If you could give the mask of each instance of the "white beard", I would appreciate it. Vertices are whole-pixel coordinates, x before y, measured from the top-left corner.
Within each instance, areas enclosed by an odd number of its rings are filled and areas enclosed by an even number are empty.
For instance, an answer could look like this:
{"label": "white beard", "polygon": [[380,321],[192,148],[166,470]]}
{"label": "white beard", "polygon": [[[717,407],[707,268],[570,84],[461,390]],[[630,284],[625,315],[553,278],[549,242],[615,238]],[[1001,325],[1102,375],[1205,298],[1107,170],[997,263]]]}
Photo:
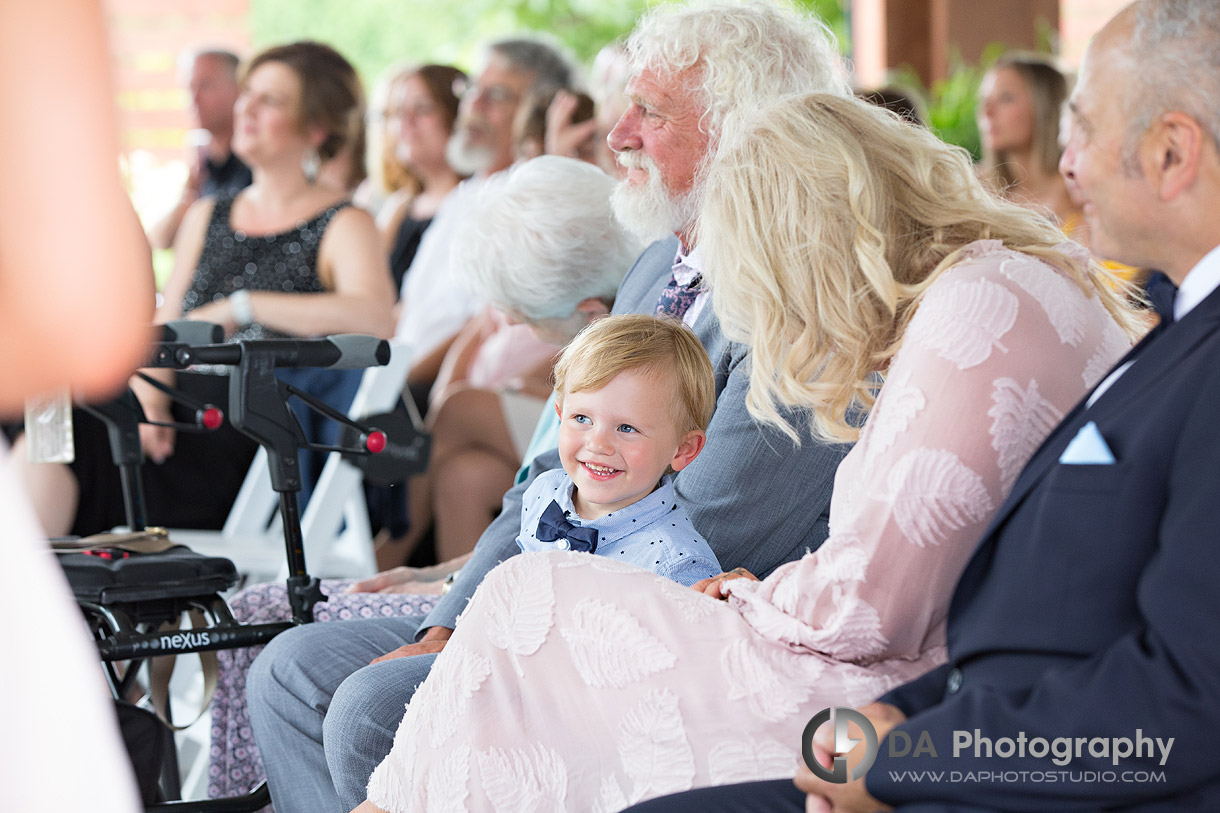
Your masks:
{"label": "white beard", "polygon": [[475,175],[488,169],[491,165],[495,158],[495,150],[489,146],[475,145],[469,143],[467,134],[464,129],[458,128],[449,139],[446,146],[446,158],[451,168],[460,175]]}
{"label": "white beard", "polygon": [[645,169],[648,174],[646,184],[631,184],[625,179],[618,182],[613,191],[611,201],[614,215],[624,227],[639,239],[650,242],[685,230],[694,223],[698,208],[696,196],[693,190],[676,198],[672,197],[664,185],[654,161],[650,157],[637,152],[622,152],[617,157],[619,164],[627,168]]}

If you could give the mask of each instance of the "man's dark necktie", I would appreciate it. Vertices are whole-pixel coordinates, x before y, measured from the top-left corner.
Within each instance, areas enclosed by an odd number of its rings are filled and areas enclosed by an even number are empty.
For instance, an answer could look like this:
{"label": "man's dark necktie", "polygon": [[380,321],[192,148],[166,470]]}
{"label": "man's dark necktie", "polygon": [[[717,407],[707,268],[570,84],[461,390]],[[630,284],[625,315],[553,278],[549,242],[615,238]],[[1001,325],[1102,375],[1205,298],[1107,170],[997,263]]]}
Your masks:
{"label": "man's dark necktie", "polygon": [[1174,305],[1178,289],[1169,278],[1161,272],[1154,271],[1145,286],[1145,292],[1153,310],[1159,315],[1159,321],[1127,355],[1115,367],[1133,363],[1137,357],[1143,353],[1159,335],[1174,324]]}
{"label": "man's dark necktie", "polygon": [[596,528],[578,526],[568,520],[562,508],[556,501],[552,501],[541,516],[536,533],[537,538],[543,542],[553,542],[560,539],[567,539],[570,550],[582,552],[595,553],[597,546],[598,532]]}
{"label": "man's dark necktie", "polygon": [[1163,272],[1153,271],[1144,289],[1153,308],[1160,317],[1163,325],[1173,324],[1174,318],[1174,306],[1177,290],[1172,281]]}
{"label": "man's dark necktie", "polygon": [[[677,282],[676,273],[671,275],[671,279],[660,295],[655,312],[659,316],[669,316],[677,320],[681,321],[700,293],[700,287],[702,279],[701,274],[697,274],[691,282],[685,285],[681,285]],[[682,266],[675,266],[675,273],[677,268]]]}

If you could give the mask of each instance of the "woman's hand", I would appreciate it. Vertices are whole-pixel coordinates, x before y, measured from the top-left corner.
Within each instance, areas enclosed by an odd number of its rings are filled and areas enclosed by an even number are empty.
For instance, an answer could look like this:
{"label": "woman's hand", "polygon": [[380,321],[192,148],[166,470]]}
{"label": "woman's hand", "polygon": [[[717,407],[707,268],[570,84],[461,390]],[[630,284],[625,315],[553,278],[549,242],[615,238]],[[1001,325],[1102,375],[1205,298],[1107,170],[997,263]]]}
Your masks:
{"label": "woman's hand", "polygon": [[546,113],[545,152],[551,155],[564,156],[595,163],[596,153],[593,142],[596,134],[597,122],[592,118],[574,124],[573,119],[580,101],[576,95],[568,91],[560,90],[556,94]]}
{"label": "woman's hand", "polygon": [[354,583],[347,589],[346,593],[386,593],[401,592],[393,588],[420,580],[418,568],[401,566],[380,572],[371,577]]}
{"label": "woman's hand", "polygon": [[[175,430],[170,427],[149,425],[141,423],[138,429],[141,444],[145,457],[157,464],[163,463],[173,455],[176,437]],[[167,422],[173,419],[168,411],[163,414],[153,414],[146,410],[144,415],[151,420]]]}
{"label": "woman's hand", "polygon": [[422,568],[401,566],[382,571],[369,578],[355,583],[347,589],[347,593],[399,593],[438,594],[443,592],[443,584],[447,577],[457,572],[473,556],[471,552],[435,565]]}
{"label": "woman's hand", "polygon": [[[129,386],[139,402],[146,419],[158,422],[173,422],[170,397],[137,376],[129,380]],[[176,436],[175,430],[170,427],[150,425],[142,422],[138,428],[141,445],[145,457],[159,465],[173,455]],[[168,385],[173,385],[173,371],[161,369],[144,371]]]}
{"label": "woman's hand", "polygon": [[727,596],[723,591],[723,583],[733,579],[744,578],[754,581],[760,580],[746,569],[738,567],[714,577],[702,580],[691,585],[692,589],[719,600],[726,600]]}
{"label": "woman's hand", "polygon": [[473,551],[437,564],[421,568],[401,566],[383,571],[369,578],[355,583],[347,589],[347,593],[362,593],[439,594],[444,592],[444,584],[448,577],[457,573],[473,555]]}
{"label": "woman's hand", "polygon": [[213,323],[221,326],[226,337],[231,336],[235,333],[238,327],[233,311],[233,307],[226,296],[223,300],[208,303],[192,310],[185,314],[185,318],[193,320]]}
{"label": "woman's hand", "polygon": [[429,578],[431,574],[418,568],[401,566],[384,571],[350,586],[346,592],[352,593],[418,594],[437,595],[443,592],[444,576]]}

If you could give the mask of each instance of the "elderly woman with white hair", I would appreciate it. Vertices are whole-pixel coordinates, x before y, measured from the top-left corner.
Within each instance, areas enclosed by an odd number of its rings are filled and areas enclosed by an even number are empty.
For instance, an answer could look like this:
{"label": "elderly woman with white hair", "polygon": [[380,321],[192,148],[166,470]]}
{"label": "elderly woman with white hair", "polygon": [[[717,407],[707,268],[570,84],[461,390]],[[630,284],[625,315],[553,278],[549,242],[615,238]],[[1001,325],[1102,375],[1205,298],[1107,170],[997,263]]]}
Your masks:
{"label": "elderly woman with white hair", "polygon": [[829,537],[820,548],[758,580],[739,570],[685,589],[642,569],[584,554],[559,551],[513,556],[487,576],[407,709],[390,753],[373,774],[363,810],[422,811],[439,805],[468,810],[615,810],[665,793],[755,779],[792,777],[805,724],[827,706],[856,706],[942,663],[948,599],[977,538],[1044,436],[1125,349],[1138,323],[1084,252],[1039,216],[992,196],[978,183],[966,154],[871,104],[813,93],[773,103],[724,137],[709,170],[695,231],[715,309],[728,336],[751,346],[749,412],[798,439],[858,440],[837,471]]}
{"label": "elderly woman with white hair", "polygon": [[[617,286],[641,248],[638,242],[614,222],[609,198],[614,181],[597,167],[572,159],[544,155],[491,178],[481,191],[455,250],[455,272],[463,275],[474,296],[500,309],[557,345],[565,345],[590,321],[609,312]],[[212,709],[212,737],[209,796],[220,797],[245,792],[264,777],[261,759],[252,735],[245,689],[247,671],[262,647],[218,652],[221,668]],[[315,622],[394,616],[422,616],[433,608],[442,580],[461,564],[460,560],[422,569],[401,567],[356,584],[346,580],[326,580],[321,586],[328,599],[314,608]],[[235,616],[246,623],[285,620],[290,615],[283,583],[257,585],[240,592],[230,603]],[[477,442],[487,434],[472,434],[468,455],[485,454],[489,465],[506,465],[492,450],[482,450]],[[518,453],[507,474],[509,482],[498,485],[497,499],[509,485],[522,456]],[[479,495],[452,493],[450,499],[466,499],[462,510],[475,510],[470,501]],[[534,442],[555,445],[543,432]]]}

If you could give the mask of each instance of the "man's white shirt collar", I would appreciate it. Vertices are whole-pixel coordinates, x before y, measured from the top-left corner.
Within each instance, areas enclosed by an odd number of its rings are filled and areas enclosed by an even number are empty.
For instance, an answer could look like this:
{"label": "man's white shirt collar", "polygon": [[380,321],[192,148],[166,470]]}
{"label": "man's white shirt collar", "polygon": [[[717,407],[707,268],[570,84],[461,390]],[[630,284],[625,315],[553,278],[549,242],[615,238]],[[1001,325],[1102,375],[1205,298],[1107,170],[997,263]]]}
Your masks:
{"label": "man's white shirt collar", "polygon": [[[1174,321],[1179,321],[1220,285],[1220,246],[1217,246],[1202,258],[1188,273],[1178,290],[1174,300]],[[1089,396],[1086,406],[1090,407],[1135,363],[1134,359],[1126,362],[1108,375]]]}
{"label": "man's white shirt collar", "polygon": [[[701,256],[697,245],[687,253],[684,247],[680,244],[674,263],[673,275],[676,282],[681,286],[689,286],[701,272]],[[707,285],[701,285],[697,297],[683,317],[683,323],[693,329],[695,322],[706,306],[709,299]]]}
{"label": "man's white shirt collar", "polygon": [[1191,270],[1183,280],[1174,301],[1174,321],[1180,320],[1218,287],[1220,287],[1220,246],[1217,246],[1204,256]]}
{"label": "man's white shirt collar", "polygon": [[701,270],[701,257],[698,246],[687,252],[680,244],[674,264],[674,273],[676,281],[681,285],[689,285]]}

